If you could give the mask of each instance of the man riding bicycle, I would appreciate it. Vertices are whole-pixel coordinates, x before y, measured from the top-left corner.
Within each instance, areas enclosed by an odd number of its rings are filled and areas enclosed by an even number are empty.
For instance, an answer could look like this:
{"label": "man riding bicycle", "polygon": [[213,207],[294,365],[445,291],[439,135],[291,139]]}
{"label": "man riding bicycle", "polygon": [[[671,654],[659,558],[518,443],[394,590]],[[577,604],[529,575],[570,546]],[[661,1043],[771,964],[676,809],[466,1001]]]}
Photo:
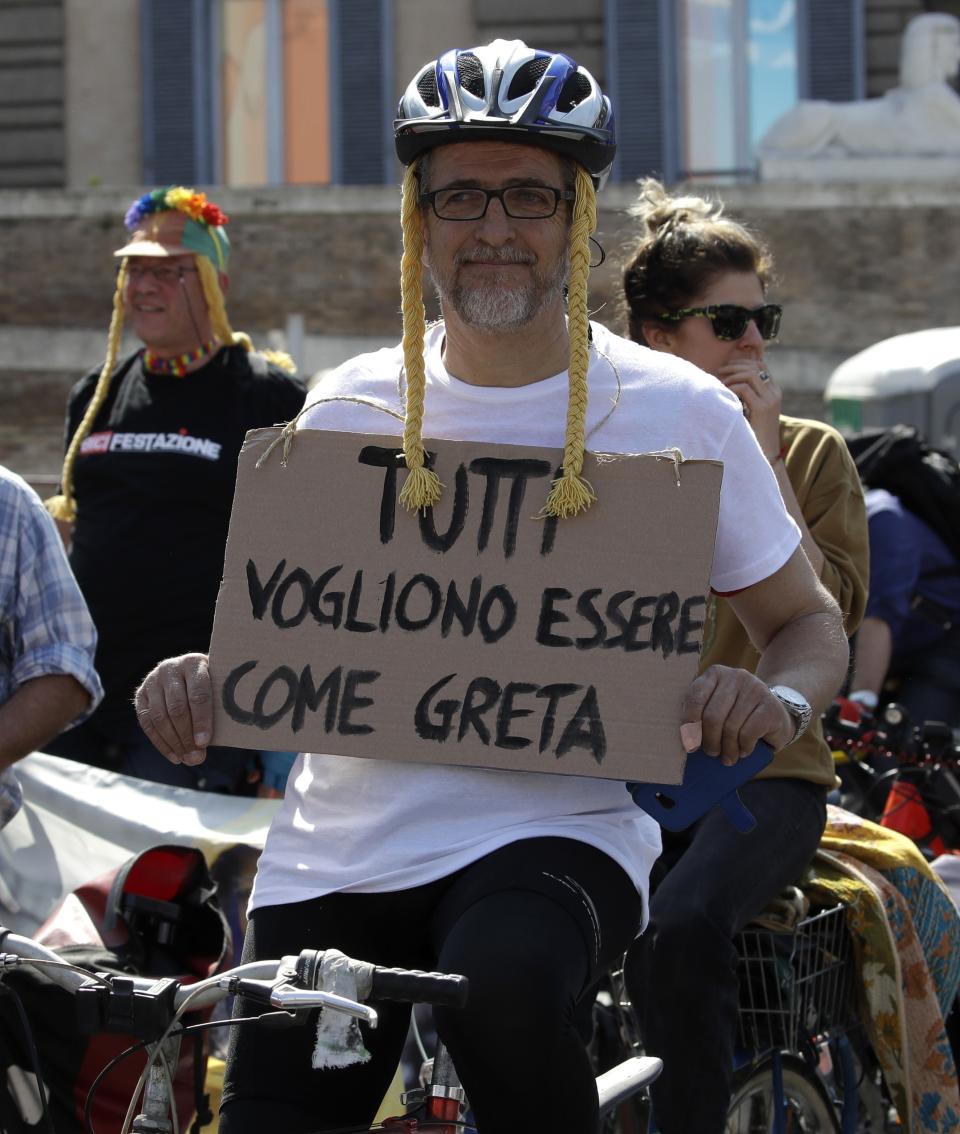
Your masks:
{"label": "man riding bicycle", "polygon": [[[607,178],[615,150],[612,108],[590,74],[568,57],[501,40],[469,50],[449,52],[420,70],[401,100],[395,125],[398,156],[407,167],[403,187],[403,344],[350,360],[315,386],[299,427],[365,433],[402,432],[408,473],[401,499],[417,510],[433,503],[439,486],[424,461],[423,436],[564,448],[563,468],[545,508],[569,525],[592,498],[580,474],[584,438],[596,451],[630,453],[679,448],[685,457],[726,461],[711,586],[727,595],[764,656],[757,673],[716,666],[690,684],[682,708],[681,742],[733,764],[763,738],[779,749],[795,737],[801,726],[769,686],[788,686],[814,710],[827,704],[846,670],[847,648],[838,609],[813,576],[772,475],[733,394],[686,362],[645,350],[587,321],[588,239],[596,224],[595,192]],[[660,849],[659,828],[614,780],[302,753],[260,859],[244,956],[275,956],[331,945],[376,963],[442,969],[468,975],[472,991],[466,1009],[437,1011],[437,1028],[455,1060],[482,1134],[510,1134],[523,1129],[589,1134],[597,1127],[597,1086],[575,1019],[578,999],[623,952],[644,917],[649,870]],[[323,1073],[311,1068],[312,1029],[239,1028],[234,1031],[220,1125],[221,1134],[277,1129],[289,1134],[370,1122],[394,1072],[407,1031],[408,1008],[383,1004],[380,1027],[368,1037],[372,1061]],[[200,764],[211,737],[211,686],[205,657],[188,654],[157,666],[137,692],[138,717],[152,742],[173,763]],[[424,330],[422,266],[430,268],[444,321]],[[643,773],[643,730],[637,734],[638,778]],[[551,1084],[546,1093],[526,1090],[536,1080]]]}

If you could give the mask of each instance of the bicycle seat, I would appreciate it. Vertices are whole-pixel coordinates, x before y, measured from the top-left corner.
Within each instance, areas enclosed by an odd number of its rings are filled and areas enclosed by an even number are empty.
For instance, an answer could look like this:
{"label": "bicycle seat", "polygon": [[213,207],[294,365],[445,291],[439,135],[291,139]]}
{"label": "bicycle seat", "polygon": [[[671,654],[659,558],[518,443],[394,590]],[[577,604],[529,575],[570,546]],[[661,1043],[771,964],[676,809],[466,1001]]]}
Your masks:
{"label": "bicycle seat", "polygon": [[710,756],[701,748],[687,754],[683,780],[680,785],[628,782],[626,787],[634,802],[666,829],[674,832],[686,829],[716,806],[722,807],[733,826],[742,833],[748,833],[756,824],[755,818],[740,799],[737,789],[750,780],[773,759],[773,750],[761,740],[750,755],[741,759],[734,766],[724,766],[717,757]]}

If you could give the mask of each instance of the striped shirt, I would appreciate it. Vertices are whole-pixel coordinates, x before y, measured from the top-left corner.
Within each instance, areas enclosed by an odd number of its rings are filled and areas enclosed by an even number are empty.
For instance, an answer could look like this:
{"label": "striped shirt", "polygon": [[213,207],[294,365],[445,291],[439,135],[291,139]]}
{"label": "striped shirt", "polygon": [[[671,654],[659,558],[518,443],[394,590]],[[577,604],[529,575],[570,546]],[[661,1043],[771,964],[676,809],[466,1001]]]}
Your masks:
{"label": "striped shirt", "polygon": [[[87,710],[72,725],[87,716],[101,700],[102,690],[94,665],[96,631],[71,570],[57,528],[36,493],[19,477],[0,465],[0,705],[9,700],[21,685],[38,677],[53,674],[72,675],[92,696]],[[19,784],[11,768],[0,770],[0,828],[19,810],[22,800]]]}

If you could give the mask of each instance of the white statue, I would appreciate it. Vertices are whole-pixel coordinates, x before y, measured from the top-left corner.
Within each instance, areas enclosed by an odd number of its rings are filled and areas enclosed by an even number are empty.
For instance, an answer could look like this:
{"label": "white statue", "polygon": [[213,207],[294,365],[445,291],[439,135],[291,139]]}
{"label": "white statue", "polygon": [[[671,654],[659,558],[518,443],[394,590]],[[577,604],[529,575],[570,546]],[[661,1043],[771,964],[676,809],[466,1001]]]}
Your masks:
{"label": "white statue", "polygon": [[960,68],[960,21],[953,15],[943,13],[915,16],[906,27],[901,47],[900,85],[879,98],[855,102],[801,101],[771,126],[758,145],[758,156],[763,159],[901,156],[960,156],[960,97],[948,82]]}

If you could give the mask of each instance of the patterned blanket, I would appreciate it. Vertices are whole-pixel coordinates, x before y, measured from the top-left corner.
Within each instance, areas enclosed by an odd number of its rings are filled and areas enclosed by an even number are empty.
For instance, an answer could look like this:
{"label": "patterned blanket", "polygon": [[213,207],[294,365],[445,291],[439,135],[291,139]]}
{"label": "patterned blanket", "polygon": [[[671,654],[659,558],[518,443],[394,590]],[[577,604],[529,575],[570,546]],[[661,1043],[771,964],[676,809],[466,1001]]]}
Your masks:
{"label": "patterned blanket", "polygon": [[813,865],[813,876],[805,888],[828,899],[844,902],[858,960],[864,1023],[903,1126],[909,1134],[947,1134],[960,1130],[960,1101],[957,1072],[943,1023],[960,987],[960,914],[948,891],[909,838],[830,805],[826,830]]}

